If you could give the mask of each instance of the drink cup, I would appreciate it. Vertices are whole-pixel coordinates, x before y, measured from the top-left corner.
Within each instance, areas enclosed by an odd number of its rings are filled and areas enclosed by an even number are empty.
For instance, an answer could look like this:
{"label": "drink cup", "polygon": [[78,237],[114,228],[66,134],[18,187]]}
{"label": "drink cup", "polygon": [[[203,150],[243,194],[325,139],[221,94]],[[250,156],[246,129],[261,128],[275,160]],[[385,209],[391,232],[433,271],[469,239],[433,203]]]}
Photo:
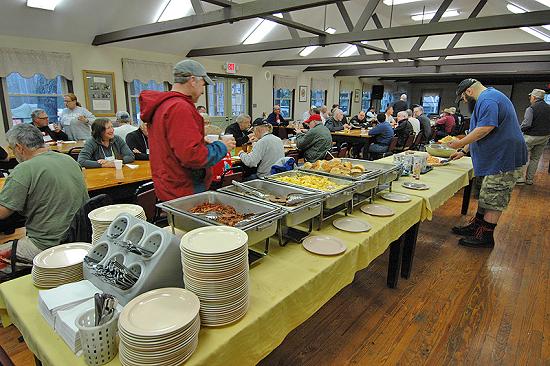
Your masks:
{"label": "drink cup", "polygon": [[118,160],[114,160],[115,169],[117,170],[121,170],[123,165],[123,162],[124,161],[116,159]]}

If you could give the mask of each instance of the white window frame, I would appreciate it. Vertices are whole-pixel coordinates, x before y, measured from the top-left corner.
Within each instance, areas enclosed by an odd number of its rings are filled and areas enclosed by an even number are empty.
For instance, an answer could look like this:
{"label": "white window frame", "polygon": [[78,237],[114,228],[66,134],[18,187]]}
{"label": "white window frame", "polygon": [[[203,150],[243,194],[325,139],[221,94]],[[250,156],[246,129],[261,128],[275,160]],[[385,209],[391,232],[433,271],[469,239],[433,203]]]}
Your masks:
{"label": "white window frame", "polygon": [[[345,116],[350,116],[351,112],[352,102],[352,91],[348,91],[344,90],[339,92],[339,96],[338,101],[339,107],[343,112]],[[348,96],[348,107],[346,110],[342,109],[342,94],[347,94]]]}
{"label": "white window frame", "polygon": [[[273,88],[273,105],[281,105],[280,101],[284,100],[288,100],[289,102],[289,116],[284,118],[292,119],[290,120],[294,119],[294,89],[285,89],[281,88],[279,89]],[[275,94],[277,90],[289,90],[290,92],[290,97],[288,98],[276,98]]]}
{"label": "white window frame", "polygon": [[[327,91],[322,89],[312,89],[310,95],[311,105],[314,105],[319,108],[326,104]],[[313,103],[314,99],[313,96],[314,92],[321,92],[322,94],[322,103],[319,105]]]}
{"label": "white window frame", "polygon": [[[127,106],[134,125],[135,124],[137,123],[137,116],[134,115],[134,110],[132,102],[135,100],[136,105],[139,105],[139,93],[138,95],[132,94],[132,89],[133,83],[138,79],[135,79],[130,82],[126,82],[125,81],[128,98],[128,102],[127,100],[128,106]],[[162,82],[162,83],[164,87],[164,91],[168,91],[170,87],[168,82]],[[155,81],[156,83],[160,84],[159,82]],[[143,81],[139,80],[137,80],[141,82]],[[149,89],[144,89],[147,90]]]}

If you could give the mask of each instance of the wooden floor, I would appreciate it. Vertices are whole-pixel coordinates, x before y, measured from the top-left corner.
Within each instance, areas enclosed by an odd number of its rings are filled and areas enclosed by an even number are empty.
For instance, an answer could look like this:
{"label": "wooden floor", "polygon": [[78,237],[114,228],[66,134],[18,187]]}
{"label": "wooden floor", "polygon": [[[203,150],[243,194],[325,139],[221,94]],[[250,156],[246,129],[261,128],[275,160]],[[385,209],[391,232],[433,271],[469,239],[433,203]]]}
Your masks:
{"label": "wooden floor", "polygon": [[[400,280],[397,290],[386,288],[387,253],[375,261],[365,270],[358,273],[353,283],[345,288],[307,321],[286,337],[283,343],[262,361],[260,365],[437,365],[550,365],[550,176],[547,172],[549,152],[547,149],[533,186],[519,186],[515,189],[510,207],[502,217],[496,233],[496,246],[493,250],[464,248],[457,245],[458,237],[450,233],[450,229],[459,219],[461,195],[457,195],[436,211],[432,222],[424,222],[421,226],[411,280]],[[33,365],[32,354],[16,339],[20,333],[12,326],[5,330],[0,330],[0,343],[18,366]],[[477,204],[473,199],[470,214]]]}

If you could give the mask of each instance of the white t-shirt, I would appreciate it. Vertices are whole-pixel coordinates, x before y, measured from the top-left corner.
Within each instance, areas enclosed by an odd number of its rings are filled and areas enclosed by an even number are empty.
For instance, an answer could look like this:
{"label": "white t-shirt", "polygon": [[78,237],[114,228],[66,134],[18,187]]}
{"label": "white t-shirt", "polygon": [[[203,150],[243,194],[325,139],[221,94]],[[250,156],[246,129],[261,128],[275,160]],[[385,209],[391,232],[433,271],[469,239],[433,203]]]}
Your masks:
{"label": "white t-shirt", "polygon": [[114,128],[115,135],[117,135],[121,137],[125,142],[126,140],[126,135],[129,133],[137,130],[137,127],[127,124],[122,124],[121,126],[117,127]]}
{"label": "white t-shirt", "polygon": [[418,119],[413,117],[409,117],[408,119],[410,123],[412,126],[414,133],[417,134],[420,132],[420,123]]}

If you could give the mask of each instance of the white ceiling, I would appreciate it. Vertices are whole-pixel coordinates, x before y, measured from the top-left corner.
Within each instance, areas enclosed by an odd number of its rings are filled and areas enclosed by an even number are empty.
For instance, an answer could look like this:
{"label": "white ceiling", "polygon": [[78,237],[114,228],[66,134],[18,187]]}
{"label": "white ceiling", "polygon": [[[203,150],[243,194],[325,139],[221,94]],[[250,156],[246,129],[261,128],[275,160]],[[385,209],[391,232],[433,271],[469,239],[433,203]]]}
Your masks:
{"label": "white ceiling", "polygon": [[[149,23],[157,19],[167,0],[62,0],[54,12],[26,7],[26,0],[2,0],[2,7],[0,15],[0,34],[91,44],[94,35]],[[112,46],[174,54],[184,56],[190,49],[239,44],[243,41],[243,36],[257,20],[251,19],[230,24],[116,43]],[[425,5],[425,12],[436,11],[442,0],[426,0],[423,1],[395,6],[393,10],[381,2],[376,11],[385,27],[392,26],[416,24],[409,16],[422,12]],[[465,34],[456,47],[531,42],[540,42],[539,39],[518,29]],[[348,31],[335,4],[326,8],[326,22],[325,18],[325,7],[313,8],[290,13],[294,20],[316,28],[333,27],[340,33]],[[269,60],[297,58],[301,49],[232,55],[229,57],[235,62],[260,65]],[[449,8],[460,11],[461,16],[442,20],[466,19],[477,3],[477,0],[454,0]],[[505,0],[489,0],[479,16],[508,14]],[[344,3],[353,22],[357,21],[368,0],[351,0]],[[421,49],[445,48],[453,35],[430,36]],[[309,57],[330,57],[335,56],[344,49],[347,45],[334,45],[316,49]],[[272,32],[265,37],[264,41],[291,39],[287,28],[277,24]],[[392,45],[396,51],[407,51],[415,43],[416,38],[391,40]],[[549,9],[534,0],[509,0],[531,11]],[[211,11],[220,7],[203,2],[204,11]],[[371,19],[365,29],[373,29],[374,25]],[[371,43],[379,47],[385,47],[382,41]],[[299,31],[300,36],[311,36],[311,34]],[[226,60],[228,56],[213,57]]]}

